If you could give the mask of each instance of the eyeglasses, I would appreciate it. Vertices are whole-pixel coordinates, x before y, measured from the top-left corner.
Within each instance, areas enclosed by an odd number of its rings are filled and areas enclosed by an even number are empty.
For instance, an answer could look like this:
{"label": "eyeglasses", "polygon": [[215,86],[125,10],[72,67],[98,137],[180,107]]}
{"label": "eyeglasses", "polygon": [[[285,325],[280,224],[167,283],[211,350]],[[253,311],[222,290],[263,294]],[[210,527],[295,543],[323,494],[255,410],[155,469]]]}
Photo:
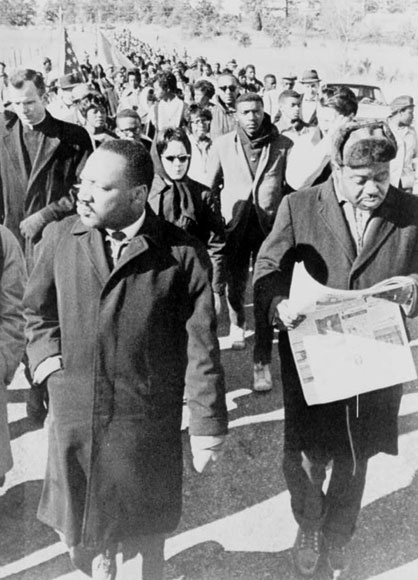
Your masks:
{"label": "eyeglasses", "polygon": [[190,157],[190,155],[182,155],[172,156],[168,155],[170,156],[163,156],[164,160],[165,158],[169,163],[173,163],[176,159],[177,160],[181,163],[185,163]]}
{"label": "eyeglasses", "polygon": [[211,122],[209,121],[211,120],[200,118],[194,120],[193,121],[192,119],[191,124],[199,125],[197,124],[204,125],[205,125]]}
{"label": "eyeglasses", "polygon": [[232,85],[228,86],[223,86],[219,87],[221,91],[226,92],[228,89],[231,92],[235,92],[237,88],[235,85]]}

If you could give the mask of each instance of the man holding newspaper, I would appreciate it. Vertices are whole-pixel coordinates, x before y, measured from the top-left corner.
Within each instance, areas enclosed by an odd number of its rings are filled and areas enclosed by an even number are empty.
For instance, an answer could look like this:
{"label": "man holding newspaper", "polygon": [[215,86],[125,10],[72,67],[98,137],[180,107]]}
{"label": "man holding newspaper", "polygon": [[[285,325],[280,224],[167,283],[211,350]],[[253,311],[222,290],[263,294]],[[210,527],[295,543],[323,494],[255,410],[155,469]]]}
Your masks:
{"label": "man holding newspaper", "polygon": [[[255,304],[269,320],[280,327],[279,347],[285,407],[285,436],[283,468],[290,493],[293,513],[299,528],[293,552],[295,566],[304,576],[314,575],[323,557],[336,578],[348,566],[346,548],[352,536],[359,513],[365,484],[368,459],[380,452],[397,454],[398,431],[397,419],[402,390],[401,384],[365,392],[365,388],[336,398],[331,402],[307,405],[301,384],[289,343],[288,331],[292,332],[303,322],[303,316],[288,300],[293,270],[296,262],[302,262],[310,276],[320,283],[332,289],[361,291],[393,276],[410,276],[410,285],[402,309],[409,318],[417,314],[418,261],[418,198],[391,187],[389,164],[396,154],[396,141],[386,124],[380,122],[368,123],[352,122],[338,129],[334,137],[332,155],[332,175],[326,183],[291,194],[282,201],[272,231],[260,249],[254,276]],[[323,325],[318,324],[318,337],[321,342],[343,332],[344,321],[339,320],[338,314],[323,318]],[[332,460],[332,472],[327,492],[323,491],[327,466]],[[330,355],[327,365],[334,365],[334,358]],[[347,334],[358,331],[354,328],[347,329]],[[340,388],[337,380],[334,391]]]}

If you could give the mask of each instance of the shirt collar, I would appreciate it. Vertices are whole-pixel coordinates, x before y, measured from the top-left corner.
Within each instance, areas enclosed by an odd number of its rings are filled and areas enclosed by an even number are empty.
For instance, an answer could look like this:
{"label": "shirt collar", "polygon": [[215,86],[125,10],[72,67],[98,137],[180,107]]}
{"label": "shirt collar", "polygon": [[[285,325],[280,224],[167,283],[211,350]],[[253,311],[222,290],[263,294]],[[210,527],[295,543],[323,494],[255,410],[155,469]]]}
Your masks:
{"label": "shirt collar", "polygon": [[125,228],[119,230],[115,230],[107,228],[106,227],[106,231],[110,236],[113,232],[118,231],[125,233],[127,240],[131,240],[139,231],[143,225],[146,217],[146,212],[144,211],[139,218],[139,219],[134,222]]}

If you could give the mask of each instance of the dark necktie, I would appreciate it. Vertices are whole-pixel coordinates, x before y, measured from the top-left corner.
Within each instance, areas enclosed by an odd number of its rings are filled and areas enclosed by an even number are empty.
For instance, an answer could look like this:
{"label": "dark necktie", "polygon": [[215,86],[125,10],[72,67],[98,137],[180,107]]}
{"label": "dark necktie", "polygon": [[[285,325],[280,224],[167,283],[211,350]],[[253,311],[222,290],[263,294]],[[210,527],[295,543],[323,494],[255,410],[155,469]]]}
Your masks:
{"label": "dark necktie", "polygon": [[122,255],[130,240],[129,240],[124,232],[119,231],[115,231],[110,234],[107,234],[106,239],[110,244],[111,256],[114,266]]}

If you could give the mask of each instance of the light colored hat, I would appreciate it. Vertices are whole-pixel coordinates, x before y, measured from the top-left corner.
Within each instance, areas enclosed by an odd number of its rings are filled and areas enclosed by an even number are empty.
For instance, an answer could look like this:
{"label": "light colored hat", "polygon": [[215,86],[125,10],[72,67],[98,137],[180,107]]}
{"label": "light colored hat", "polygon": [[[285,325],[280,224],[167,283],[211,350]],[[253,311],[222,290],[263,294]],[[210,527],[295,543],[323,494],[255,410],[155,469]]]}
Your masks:
{"label": "light colored hat", "polygon": [[414,107],[414,101],[412,97],[407,95],[403,95],[396,97],[390,104],[391,113],[390,116],[392,116],[404,109],[411,107]]}
{"label": "light colored hat", "polygon": [[317,71],[315,69],[311,69],[309,70],[305,70],[300,80],[301,83],[309,83],[320,82],[321,80],[318,75]]}

